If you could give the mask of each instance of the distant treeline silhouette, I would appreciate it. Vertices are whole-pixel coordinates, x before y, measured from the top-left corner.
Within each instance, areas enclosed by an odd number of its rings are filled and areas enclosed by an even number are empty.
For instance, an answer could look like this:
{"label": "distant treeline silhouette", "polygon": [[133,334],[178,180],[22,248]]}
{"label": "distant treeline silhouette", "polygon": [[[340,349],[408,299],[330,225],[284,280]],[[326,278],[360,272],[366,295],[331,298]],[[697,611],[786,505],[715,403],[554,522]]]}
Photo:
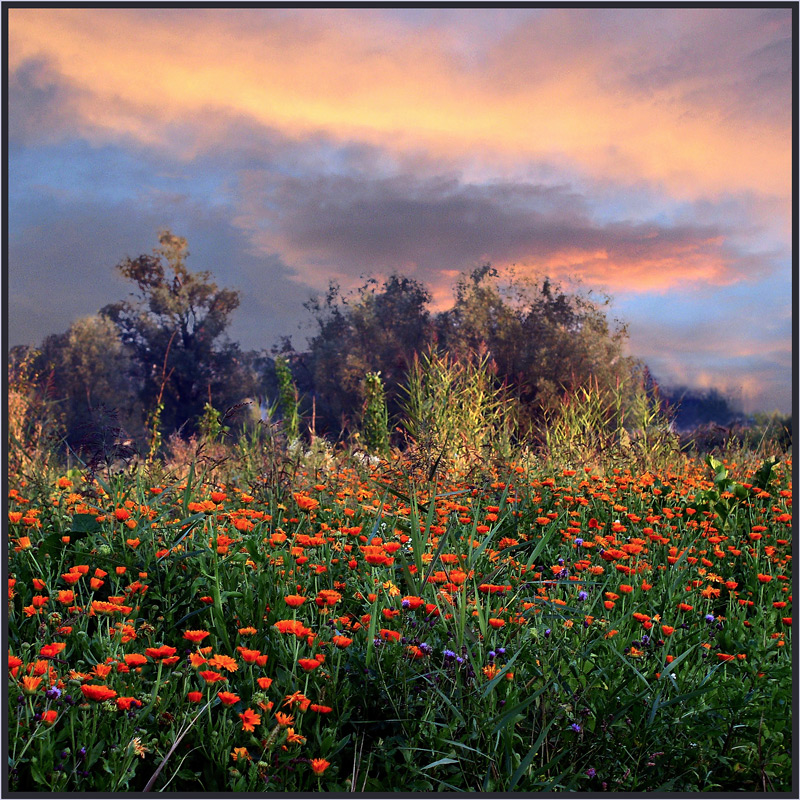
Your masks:
{"label": "distant treeline silhouette", "polygon": [[[447,354],[456,361],[485,360],[495,381],[513,402],[520,436],[534,435],[538,422],[578,388],[591,384],[602,388],[639,385],[656,394],[660,388],[644,363],[625,354],[627,331],[623,322],[608,319],[609,297],[566,288],[547,278],[529,279],[485,265],[461,275],[454,285],[454,305],[443,311],[432,311],[430,289],[414,278],[394,273],[381,282],[370,277],[357,289],[346,294],[333,282],[323,296],[312,297],[305,305],[316,327],[307,348],[297,352],[287,336],[269,350],[244,351],[227,337],[227,328],[240,299],[237,290],[219,288],[210,272],[189,271],[187,240],[162,230],[154,254],[123,259],[115,268],[136,289],[128,299],[107,305],[95,315],[75,321],[66,332],[47,336],[38,348],[14,347],[9,355],[12,370],[25,362],[34,389],[56,412],[67,445],[77,449],[96,436],[96,427],[109,424],[119,438],[144,453],[177,431],[185,438],[198,432],[204,415],[237,407],[239,420],[228,420],[230,431],[258,423],[279,396],[275,357],[279,356],[290,369],[301,416],[300,435],[320,435],[335,440],[357,432],[365,403],[366,375],[380,375],[391,429],[401,413],[405,385],[414,359],[427,353]],[[729,425],[743,417],[718,390],[660,389],[680,430],[707,423]]]}

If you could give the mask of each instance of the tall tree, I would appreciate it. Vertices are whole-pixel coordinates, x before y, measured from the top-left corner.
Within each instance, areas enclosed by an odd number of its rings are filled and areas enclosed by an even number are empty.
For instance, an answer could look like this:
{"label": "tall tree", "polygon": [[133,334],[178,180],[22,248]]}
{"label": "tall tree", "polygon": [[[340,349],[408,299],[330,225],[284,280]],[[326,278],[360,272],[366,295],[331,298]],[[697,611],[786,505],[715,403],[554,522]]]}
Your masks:
{"label": "tall tree", "polygon": [[218,287],[209,271],[193,272],[186,267],[188,248],[186,239],[165,230],[159,234],[159,247],[150,255],[127,258],[117,265],[118,272],[137,287],[138,293],[132,293],[133,299],[106,305],[100,313],[116,325],[121,341],[131,349],[142,402],[147,409],[152,409],[160,398],[164,406],[160,421],[164,430],[173,430],[185,425],[185,432],[192,432],[207,401],[219,406],[234,397],[240,398],[249,393],[250,386],[235,385],[232,374],[242,370],[242,357],[237,344],[229,342],[224,334],[232,313],[239,305],[239,296],[236,290]]}
{"label": "tall tree", "polygon": [[50,335],[44,339],[35,361],[36,369],[40,376],[42,390],[55,400],[65,427],[67,441],[77,447],[90,430],[110,418],[129,435],[136,436],[141,432],[141,419],[137,409],[137,399],[129,380],[131,364],[130,351],[119,339],[115,326],[103,316],[93,315],[76,320],[65,333]]}
{"label": "tall tree", "polygon": [[399,412],[399,388],[404,382],[415,353],[421,353],[431,341],[433,326],[428,306],[431,296],[426,287],[415,279],[394,274],[380,284],[374,279],[369,279],[358,289],[345,296],[341,295],[338,285],[332,283],[324,299],[314,298],[305,305],[315,316],[318,326],[317,334],[312,338],[306,360],[317,401],[317,415],[326,417],[329,427],[335,430],[343,417],[351,421],[359,417],[364,398],[364,380],[367,373],[380,373],[385,390],[389,416]]}
{"label": "tall tree", "polygon": [[567,291],[546,277],[539,280],[519,279],[511,271],[502,274],[488,264],[462,276],[456,286],[454,307],[438,314],[436,321],[439,346],[460,360],[489,353],[498,379],[514,388],[529,419],[557,406],[563,393],[596,380],[601,386],[612,385],[630,375],[635,363],[623,353],[628,333],[623,325],[609,321],[606,311],[610,301],[606,297],[596,300],[590,295]]}

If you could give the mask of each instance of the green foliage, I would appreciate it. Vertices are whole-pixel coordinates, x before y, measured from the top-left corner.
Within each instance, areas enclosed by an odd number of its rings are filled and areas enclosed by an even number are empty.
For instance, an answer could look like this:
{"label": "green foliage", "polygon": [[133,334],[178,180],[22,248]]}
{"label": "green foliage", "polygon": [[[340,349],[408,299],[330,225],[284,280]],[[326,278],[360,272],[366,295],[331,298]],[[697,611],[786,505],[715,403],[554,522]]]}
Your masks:
{"label": "green foliage", "polygon": [[388,414],[383,385],[379,373],[367,373],[364,380],[364,400],[362,414],[362,430],[364,443],[370,452],[380,454],[388,453],[389,445]]}
{"label": "green foliage", "polygon": [[285,435],[290,443],[299,440],[299,411],[298,394],[287,359],[279,355],[275,360],[275,369],[278,381],[279,405]]}
{"label": "green foliage", "polygon": [[432,467],[436,460],[461,466],[472,460],[487,461],[508,451],[511,436],[514,431],[514,408],[502,390],[496,386],[487,355],[457,362],[447,354],[439,355],[433,350],[415,359],[409,372],[405,393],[403,427],[414,443],[418,453],[426,456]]}
{"label": "green foliage", "polygon": [[[8,404],[7,431],[9,448],[7,465],[9,472],[34,481],[47,474],[52,464],[57,463],[57,453],[63,437],[63,425],[57,402],[52,399],[52,394],[41,390],[42,380],[35,368],[40,357],[39,351],[22,348],[13,353],[8,365]],[[43,382],[48,387],[52,387],[52,375]]]}
{"label": "green foliage", "polygon": [[[38,486],[11,475],[9,541],[30,538],[31,547],[9,548],[8,647],[23,664],[6,678],[11,790],[90,793],[119,791],[246,792],[444,791],[507,792],[787,791],[791,785],[791,463],[767,459],[738,464],[715,457],[654,473],[574,471],[562,462],[538,460],[526,472],[511,463],[485,465],[466,480],[442,468],[432,481],[419,480],[412,464],[394,459],[373,466],[340,451],[326,473],[314,458],[299,461],[288,485],[269,484],[258,466],[221,486],[219,466],[196,464],[181,478],[139,471],[74,485],[52,469]],[[49,681],[27,692],[21,682],[51,642],[65,645],[47,664],[63,682],[61,693],[47,692]],[[148,656],[140,670],[112,670],[102,679],[81,677],[163,644],[177,649],[174,663]],[[123,711],[112,701],[83,701],[81,686],[102,684],[139,702]],[[194,668],[182,654],[205,646],[238,662],[235,671],[207,663]],[[459,370],[433,354],[427,377],[452,378],[447,397],[458,397]],[[253,466],[264,456],[271,428],[262,425],[248,434]],[[124,598],[131,613],[78,612],[109,597]],[[280,633],[276,621],[300,620],[315,636]],[[609,563],[599,551],[612,544],[630,548],[630,557]],[[379,540],[389,562],[369,563],[366,543]],[[331,713],[285,704],[296,691]],[[294,745],[274,712],[293,714]],[[244,729],[241,715],[249,710],[261,717],[253,733]],[[75,584],[63,580],[73,564],[88,567]],[[309,673],[299,659],[320,655],[326,660]],[[189,629],[209,632],[197,646],[183,637]],[[314,757],[331,762],[319,778],[310,769]],[[68,585],[80,610],[56,599]],[[226,707],[216,692],[233,691],[240,700]],[[46,586],[50,600],[36,613],[39,586]],[[39,509],[41,528],[23,521],[30,509]],[[202,672],[224,673],[225,682],[208,683]],[[755,523],[763,524],[763,542],[750,539]],[[308,598],[299,608],[286,602],[290,593]],[[114,512],[129,509],[134,532]],[[346,648],[332,642],[338,631],[352,640]],[[700,557],[714,558],[715,581]],[[70,497],[78,488],[83,495],[80,511]],[[407,641],[393,641],[380,631],[392,630]],[[40,715],[57,712],[51,726]],[[254,664],[252,650],[267,658]]]}
{"label": "green foliage", "polygon": [[627,331],[620,323],[611,324],[606,316],[608,298],[595,299],[590,293],[570,292],[546,279],[539,282],[517,278],[511,270],[501,273],[487,265],[461,277],[456,286],[454,305],[448,310],[431,313],[428,307],[432,297],[426,286],[412,279],[394,275],[380,285],[373,279],[345,297],[334,284],[323,299],[315,298],[305,306],[315,315],[318,329],[305,358],[311,374],[310,388],[318,399],[318,410],[331,431],[361,403],[361,381],[366,372],[381,372],[390,419],[402,413],[404,386],[415,358],[433,347],[457,361],[488,355],[498,384],[505,384],[518,402],[517,415],[523,431],[559,405],[562,394],[593,382],[604,388],[626,379],[637,365],[622,353]]}
{"label": "green foliage", "polygon": [[211,442],[217,441],[223,436],[227,434],[230,430],[229,426],[223,424],[220,412],[208,401],[204,406],[202,415],[198,424],[198,429],[201,436]]}
{"label": "green foliage", "polygon": [[612,326],[605,314],[610,298],[595,299],[591,293],[571,292],[547,278],[539,279],[518,278],[512,270],[501,272],[487,265],[461,277],[457,284],[455,305],[451,309],[438,315],[436,322],[439,346],[456,359],[467,358],[473,352],[490,354],[498,379],[513,389],[520,402],[521,422],[524,430],[530,422],[540,421],[542,413],[555,411],[560,405],[563,393],[594,385],[604,391],[627,379],[636,363],[622,353],[628,331],[618,321]]}
{"label": "green foliage", "polygon": [[543,425],[543,437],[549,456],[561,463],[576,465],[588,462],[610,468],[624,464],[632,464],[641,469],[663,468],[677,457],[680,448],[677,436],[671,430],[669,417],[660,400],[656,387],[648,383],[647,373],[640,375],[633,374],[625,381],[620,380],[613,386],[604,386],[594,382],[565,394],[558,409],[547,413]]}

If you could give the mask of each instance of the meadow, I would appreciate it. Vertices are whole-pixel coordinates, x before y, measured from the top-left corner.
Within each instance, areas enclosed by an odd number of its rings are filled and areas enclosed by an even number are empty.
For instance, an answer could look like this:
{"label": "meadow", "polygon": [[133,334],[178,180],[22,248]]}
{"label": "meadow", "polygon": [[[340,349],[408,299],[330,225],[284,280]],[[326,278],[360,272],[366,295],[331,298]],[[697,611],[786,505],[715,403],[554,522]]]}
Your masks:
{"label": "meadow", "polygon": [[547,452],[485,436],[487,419],[461,420],[462,435],[370,456],[361,446],[287,442],[266,425],[225,445],[218,427],[179,465],[156,459],[125,468],[62,463],[29,448],[10,460],[8,507],[7,703],[8,790],[23,792],[317,792],[754,791],[789,792],[792,785],[792,571],[792,457],[734,448],[701,457],[666,447],[662,426],[658,440],[618,428],[613,447],[590,440],[609,428],[585,423],[581,443],[570,439],[564,416],[550,427]]}

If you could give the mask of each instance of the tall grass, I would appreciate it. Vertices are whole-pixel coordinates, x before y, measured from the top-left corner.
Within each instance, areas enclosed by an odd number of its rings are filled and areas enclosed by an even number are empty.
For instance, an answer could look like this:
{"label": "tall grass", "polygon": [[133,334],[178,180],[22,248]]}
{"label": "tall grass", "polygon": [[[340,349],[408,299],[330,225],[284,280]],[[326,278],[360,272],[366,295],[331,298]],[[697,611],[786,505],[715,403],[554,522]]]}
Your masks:
{"label": "tall grass", "polygon": [[548,457],[555,463],[571,466],[589,465],[607,469],[623,466],[641,470],[663,468],[680,460],[680,446],[678,436],[672,431],[669,417],[656,391],[648,389],[643,381],[634,376],[627,381],[619,380],[614,386],[602,387],[596,382],[576,388],[572,393],[565,395],[559,408],[546,414],[543,424],[543,437]]}
{"label": "tall grass", "polygon": [[487,462],[493,457],[510,457],[512,436],[515,431],[515,407],[502,387],[498,387],[490,369],[488,356],[476,357],[467,361],[457,362],[447,354],[441,355],[432,350],[420,357],[416,357],[409,371],[405,392],[403,425],[417,452],[425,455],[432,466],[437,460],[458,468],[478,462]]}

